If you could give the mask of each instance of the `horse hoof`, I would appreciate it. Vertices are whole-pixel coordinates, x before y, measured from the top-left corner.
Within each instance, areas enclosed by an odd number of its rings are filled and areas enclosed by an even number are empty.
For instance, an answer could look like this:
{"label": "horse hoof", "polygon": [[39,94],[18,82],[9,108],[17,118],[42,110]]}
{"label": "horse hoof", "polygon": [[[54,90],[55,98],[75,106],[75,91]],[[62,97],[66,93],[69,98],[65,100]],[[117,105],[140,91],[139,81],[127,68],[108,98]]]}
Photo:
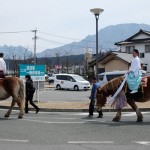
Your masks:
{"label": "horse hoof", "polygon": [[23,118],[20,114],[18,117],[18,119],[22,119]]}
{"label": "horse hoof", "polygon": [[4,117],[7,118],[10,116],[7,114],[5,114]]}
{"label": "horse hoof", "polygon": [[115,122],[119,122],[121,120],[118,118],[113,118],[113,120],[111,121]]}
{"label": "horse hoof", "polygon": [[143,122],[143,119],[139,118],[138,117],[136,122]]}

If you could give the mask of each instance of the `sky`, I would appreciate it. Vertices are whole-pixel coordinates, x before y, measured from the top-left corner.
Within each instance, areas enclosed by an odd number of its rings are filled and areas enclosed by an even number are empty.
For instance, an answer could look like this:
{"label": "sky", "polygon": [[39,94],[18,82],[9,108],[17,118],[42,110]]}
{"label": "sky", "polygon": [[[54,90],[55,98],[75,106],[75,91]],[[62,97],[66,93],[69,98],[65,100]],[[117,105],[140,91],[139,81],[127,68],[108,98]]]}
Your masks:
{"label": "sky", "polygon": [[108,26],[126,23],[142,23],[150,25],[150,21],[149,17],[150,11],[149,7],[150,5],[150,0],[0,0],[0,46],[6,45],[11,46],[16,46],[20,45],[32,51],[33,51],[34,47],[34,39],[33,41],[34,33],[32,30],[37,30],[37,47],[36,53],[41,52],[49,48],[56,48],[75,41],[77,42],[80,41],[89,35],[94,35],[96,31],[95,26],[95,17],[90,11],[90,9],[95,8],[101,8],[105,10],[100,14],[99,19],[98,25],[99,30]]}

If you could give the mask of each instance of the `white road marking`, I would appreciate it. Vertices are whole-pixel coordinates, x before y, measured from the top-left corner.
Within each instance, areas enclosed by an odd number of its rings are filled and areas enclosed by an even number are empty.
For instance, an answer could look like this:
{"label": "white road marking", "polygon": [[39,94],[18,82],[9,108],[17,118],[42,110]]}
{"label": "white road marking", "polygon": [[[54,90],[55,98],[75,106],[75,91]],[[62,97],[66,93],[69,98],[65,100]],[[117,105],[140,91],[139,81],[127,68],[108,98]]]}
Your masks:
{"label": "white road marking", "polygon": [[[33,120],[25,118],[21,120],[32,122],[46,123],[49,124],[81,124],[88,123],[99,122],[103,123],[107,122],[103,120],[96,120],[94,119],[82,121],[76,121],[72,122],[68,121],[49,121],[35,120],[31,119]],[[55,119],[54,117],[53,119]]]}
{"label": "white road marking", "polygon": [[[61,117],[63,118],[55,117],[56,118],[52,117],[51,118],[51,119],[60,120],[77,120],[77,118],[65,118]],[[36,118],[41,119],[46,119],[51,117],[38,117],[39,116],[35,117],[29,117],[25,116],[24,119],[38,119]],[[12,118],[12,117],[11,116],[11,118]]]}
{"label": "white road marking", "polygon": [[25,119],[21,119],[23,120],[31,122],[37,122],[51,124],[82,124],[86,122],[63,122],[57,121],[59,122],[53,121],[55,122],[45,121],[35,120]]}
{"label": "white road marking", "polygon": [[[121,115],[124,116],[136,116],[136,113],[134,112],[128,112],[128,113]],[[150,112],[142,112],[142,114],[148,114]]]}
{"label": "white road marking", "polygon": [[135,116],[137,114],[134,112],[128,112],[130,113],[122,114],[122,116]]}
{"label": "white road marking", "polygon": [[26,143],[30,141],[28,140],[24,140],[12,139],[0,139],[0,141],[7,142],[21,142]]}
{"label": "white road marking", "polygon": [[68,144],[113,144],[115,142],[111,141],[68,141]]}
{"label": "white road marking", "polygon": [[143,145],[150,145],[150,141],[132,141],[135,143]]}

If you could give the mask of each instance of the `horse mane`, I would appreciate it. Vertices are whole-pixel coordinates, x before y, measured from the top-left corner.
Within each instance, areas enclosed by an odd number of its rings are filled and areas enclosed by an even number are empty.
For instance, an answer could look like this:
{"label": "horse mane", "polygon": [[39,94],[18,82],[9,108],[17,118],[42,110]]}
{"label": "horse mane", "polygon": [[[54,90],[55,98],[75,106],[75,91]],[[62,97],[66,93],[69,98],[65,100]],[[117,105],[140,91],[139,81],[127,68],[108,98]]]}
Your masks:
{"label": "horse mane", "polygon": [[117,90],[120,86],[123,81],[124,77],[122,75],[121,77],[117,77],[111,80],[99,88],[98,87],[96,96],[97,100],[97,105],[100,106],[98,105],[104,106],[106,102],[107,98],[107,97],[112,96],[114,95]]}
{"label": "horse mane", "polygon": [[124,77],[122,76],[118,77],[117,77],[104,84],[100,89],[101,92],[103,92],[103,94],[107,97],[111,95],[112,96],[113,96],[123,81]]}

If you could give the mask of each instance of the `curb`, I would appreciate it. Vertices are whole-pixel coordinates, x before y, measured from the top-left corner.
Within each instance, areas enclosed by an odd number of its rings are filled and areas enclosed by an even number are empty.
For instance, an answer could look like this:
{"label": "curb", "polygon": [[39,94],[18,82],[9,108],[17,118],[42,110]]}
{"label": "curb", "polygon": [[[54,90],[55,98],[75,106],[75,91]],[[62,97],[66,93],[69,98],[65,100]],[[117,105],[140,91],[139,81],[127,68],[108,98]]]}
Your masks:
{"label": "curb", "polygon": [[[47,108],[40,108],[40,112],[88,112],[88,109],[61,109],[49,108],[51,109]],[[105,108],[104,107],[103,112],[117,112],[117,110],[115,109],[109,109]],[[136,112],[131,108],[126,108],[121,111],[123,112]],[[150,108],[139,108],[139,110],[144,112],[149,111],[150,111]],[[0,109],[8,109],[11,107],[7,106],[0,106]],[[35,111],[35,109],[33,108],[29,108],[29,111]],[[13,110],[19,110],[18,107],[14,107]]]}

